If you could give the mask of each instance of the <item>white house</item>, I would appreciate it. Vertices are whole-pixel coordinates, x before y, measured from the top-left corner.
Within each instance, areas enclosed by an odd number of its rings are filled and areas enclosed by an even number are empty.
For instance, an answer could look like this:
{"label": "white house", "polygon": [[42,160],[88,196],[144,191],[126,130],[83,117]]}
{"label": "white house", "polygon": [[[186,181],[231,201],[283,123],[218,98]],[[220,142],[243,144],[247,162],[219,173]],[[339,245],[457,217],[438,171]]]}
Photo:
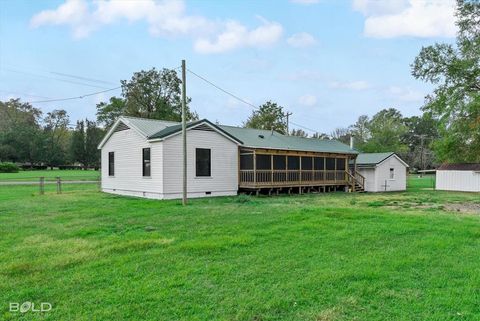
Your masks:
{"label": "white house", "polygon": [[475,192],[480,192],[480,164],[443,164],[436,170],[436,190],[458,191]]}
{"label": "white house", "polygon": [[[152,120],[130,117],[121,117],[112,127],[99,145],[101,152],[101,163],[102,191],[117,194],[159,199],[168,199],[181,198],[182,192],[182,150],[181,125],[174,122]],[[187,156],[190,161],[187,171],[188,183],[188,197],[236,195],[238,188],[238,149],[239,141],[213,124],[206,120],[189,123],[187,134]]]}
{"label": "white house", "polygon": [[401,191],[406,190],[407,173],[409,165],[404,162],[399,156],[392,152],[388,152],[386,153],[362,153],[358,155],[356,162],[358,173],[365,177],[365,191],[370,192]]}
{"label": "white house", "polygon": [[[363,190],[363,185],[356,181],[355,171],[349,171],[349,162],[356,158],[358,152],[346,145],[337,141],[289,136],[273,131],[217,125],[205,119],[187,123],[187,197],[198,197],[236,195],[239,189],[255,193],[324,192],[342,190]],[[180,123],[131,117],[120,117],[115,123],[98,146],[101,151],[101,165],[102,191],[110,193],[159,199],[182,198],[182,128]]]}

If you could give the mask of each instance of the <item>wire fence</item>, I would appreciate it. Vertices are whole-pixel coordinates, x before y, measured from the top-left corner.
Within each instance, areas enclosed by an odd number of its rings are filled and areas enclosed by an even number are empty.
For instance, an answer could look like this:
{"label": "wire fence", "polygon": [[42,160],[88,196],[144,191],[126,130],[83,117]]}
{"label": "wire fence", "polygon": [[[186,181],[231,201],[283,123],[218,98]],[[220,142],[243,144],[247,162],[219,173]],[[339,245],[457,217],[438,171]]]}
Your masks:
{"label": "wire fence", "polygon": [[[64,176],[29,176],[0,178],[0,187],[6,188],[21,187],[28,187],[42,195],[46,194],[46,191],[60,194],[64,191],[66,186],[93,184],[97,186],[100,191],[101,187],[101,179],[100,175],[74,175],[72,176],[66,175]],[[72,190],[72,188],[68,188],[68,190]]]}

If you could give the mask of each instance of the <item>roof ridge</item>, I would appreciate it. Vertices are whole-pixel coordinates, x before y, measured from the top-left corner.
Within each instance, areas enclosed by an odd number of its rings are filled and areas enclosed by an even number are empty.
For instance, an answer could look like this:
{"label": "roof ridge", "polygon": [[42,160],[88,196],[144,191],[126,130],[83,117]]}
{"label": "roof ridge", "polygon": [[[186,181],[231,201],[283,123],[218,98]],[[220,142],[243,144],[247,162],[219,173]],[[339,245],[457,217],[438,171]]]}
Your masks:
{"label": "roof ridge", "polygon": [[125,118],[129,118],[143,120],[147,121],[162,122],[167,122],[175,124],[179,124],[180,122],[168,120],[156,119],[140,117],[124,115],[123,115],[119,117]]}

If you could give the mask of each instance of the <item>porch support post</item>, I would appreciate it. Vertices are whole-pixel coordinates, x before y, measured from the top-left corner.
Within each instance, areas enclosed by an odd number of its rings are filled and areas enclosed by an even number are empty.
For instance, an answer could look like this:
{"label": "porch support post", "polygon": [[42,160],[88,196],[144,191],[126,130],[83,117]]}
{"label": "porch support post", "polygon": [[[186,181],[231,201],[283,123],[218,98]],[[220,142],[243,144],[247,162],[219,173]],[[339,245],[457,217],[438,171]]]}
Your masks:
{"label": "porch support post", "polygon": [[253,153],[253,168],[254,180],[253,180],[255,187],[256,185],[257,178],[256,173],[256,150],[254,150]]}

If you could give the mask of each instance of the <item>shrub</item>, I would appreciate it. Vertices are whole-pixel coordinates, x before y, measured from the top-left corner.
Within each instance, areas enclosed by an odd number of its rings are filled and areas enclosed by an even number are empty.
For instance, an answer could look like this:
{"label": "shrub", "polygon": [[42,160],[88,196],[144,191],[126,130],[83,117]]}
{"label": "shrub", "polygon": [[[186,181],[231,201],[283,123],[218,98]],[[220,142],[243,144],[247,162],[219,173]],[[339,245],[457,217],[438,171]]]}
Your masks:
{"label": "shrub", "polygon": [[16,173],[18,172],[20,168],[16,164],[8,162],[2,162],[4,163],[0,163],[0,173]]}

